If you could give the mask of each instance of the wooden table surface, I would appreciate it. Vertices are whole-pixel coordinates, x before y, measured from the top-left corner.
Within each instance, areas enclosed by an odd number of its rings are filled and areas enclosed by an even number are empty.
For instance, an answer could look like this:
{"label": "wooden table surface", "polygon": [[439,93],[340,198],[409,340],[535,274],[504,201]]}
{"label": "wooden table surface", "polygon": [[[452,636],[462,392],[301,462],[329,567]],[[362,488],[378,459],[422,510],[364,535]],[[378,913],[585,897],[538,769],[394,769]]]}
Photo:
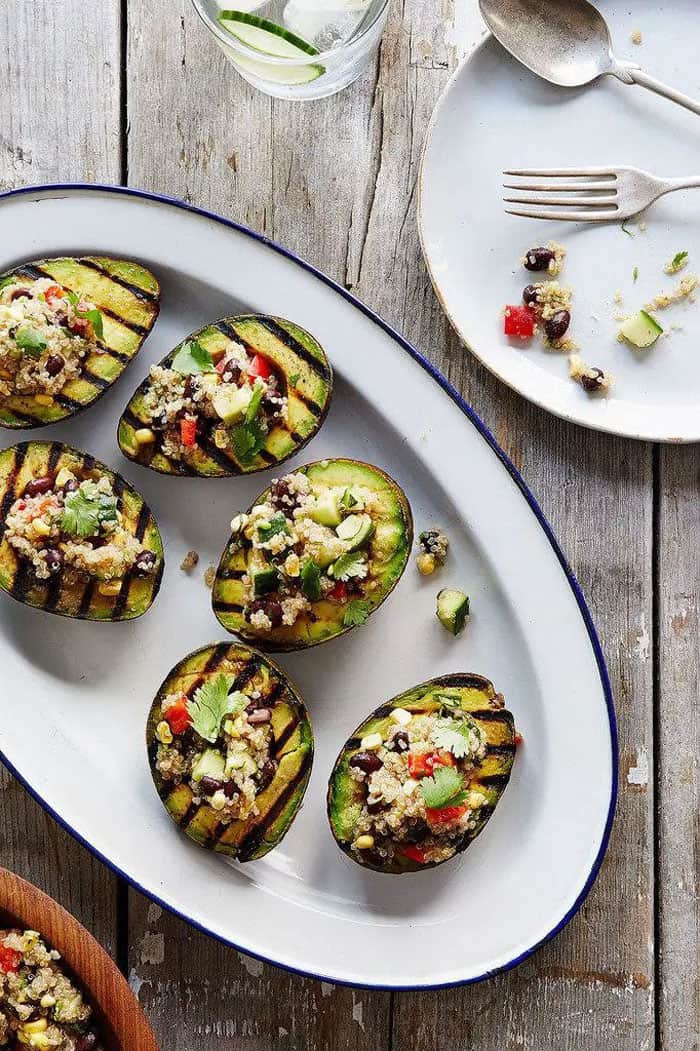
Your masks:
{"label": "wooden table surface", "polygon": [[431,993],[355,991],[293,976],[217,945],[127,888],[57,826],[7,774],[0,775],[0,860],[42,887],[74,913],[121,963],[167,1051],[298,1049],[302,1051],[460,1051],[464,1049],[697,1051],[700,1014],[698,880],[698,544],[700,534],[698,447],[658,447],[584,431],[535,408],[501,385],[462,349],[441,315],[421,258],[416,227],[416,176],[429,114],[456,64],[481,33],[473,0],[395,0],[379,59],[359,82],[333,99],[302,105],[274,101],[253,91],[226,65],[186,0],[4,0],[0,5],[0,190],[25,184],[75,180],[123,183],[172,194],[239,220],[296,251],[358,295],[433,359],[485,420],[535,492],[583,586],[601,637],[613,686],[620,731],[620,795],[611,845],[597,882],[582,910],[559,937],[515,971],[476,986]]}

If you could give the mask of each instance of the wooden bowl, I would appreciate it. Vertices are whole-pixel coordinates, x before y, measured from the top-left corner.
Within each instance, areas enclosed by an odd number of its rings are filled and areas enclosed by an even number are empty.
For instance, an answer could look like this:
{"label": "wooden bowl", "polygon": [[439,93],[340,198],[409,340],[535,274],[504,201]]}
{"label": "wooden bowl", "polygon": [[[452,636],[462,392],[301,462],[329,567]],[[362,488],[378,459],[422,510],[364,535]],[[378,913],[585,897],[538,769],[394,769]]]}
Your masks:
{"label": "wooden bowl", "polygon": [[100,1029],[106,1051],[160,1051],[153,1033],[139,1004],[125,979],[111,958],[87,930],[60,905],[33,885],[0,867],[0,929],[11,928],[36,930],[51,948],[56,949],[61,955],[63,963],[82,989],[93,1010],[95,1020]]}

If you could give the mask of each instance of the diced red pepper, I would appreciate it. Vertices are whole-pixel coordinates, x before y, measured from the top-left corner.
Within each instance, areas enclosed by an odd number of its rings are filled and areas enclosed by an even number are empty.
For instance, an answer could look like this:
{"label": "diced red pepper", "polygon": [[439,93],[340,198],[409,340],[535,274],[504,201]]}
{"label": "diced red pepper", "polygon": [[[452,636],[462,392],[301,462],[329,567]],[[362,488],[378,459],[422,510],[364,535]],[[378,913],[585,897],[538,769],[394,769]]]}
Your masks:
{"label": "diced red pepper", "polygon": [[0,970],[4,973],[14,973],[19,969],[22,959],[22,953],[19,951],[6,946],[0,945]]}
{"label": "diced red pepper", "polygon": [[50,286],[45,290],[44,295],[45,301],[51,306],[53,301],[61,299],[65,297],[65,291],[59,286],[54,284]]}
{"label": "diced red pepper", "polygon": [[455,806],[449,806],[441,808],[426,808],[426,815],[427,819],[430,824],[445,824],[459,819],[469,808],[467,804]]}
{"label": "diced red pepper", "polygon": [[407,858],[419,864],[424,864],[426,860],[425,852],[419,847],[415,845],[410,844],[401,848],[401,853]]}
{"label": "diced red pepper", "polygon": [[334,586],[332,590],[328,593],[328,597],[337,601],[344,601],[347,596],[347,584],[343,581],[338,581]]}
{"label": "diced red pepper", "polygon": [[164,716],[170,727],[173,734],[177,735],[181,735],[188,729],[192,722],[191,717],[186,705],[186,699],[183,695],[177,702],[165,711]]}
{"label": "diced red pepper", "polygon": [[216,372],[222,375],[225,370],[228,363],[228,358],[225,353],[216,364],[215,367]]}
{"label": "diced red pepper", "polygon": [[268,379],[272,374],[272,369],[265,358],[259,354],[255,354],[247,369],[249,375],[254,378],[259,377],[263,379]]}
{"label": "diced red pepper", "polygon": [[409,753],[408,760],[409,773],[413,777],[420,777],[431,776],[436,765],[452,766],[456,765],[454,756],[448,751],[442,750],[430,753]]}
{"label": "diced red pepper", "polygon": [[524,739],[521,733],[516,732],[514,736],[514,742],[516,747],[522,745]]}
{"label": "diced red pepper", "polygon": [[509,305],[505,307],[504,320],[504,329],[505,335],[513,337],[518,337],[522,339],[529,339],[534,335],[536,324],[536,316],[533,310],[529,307],[525,305]]}
{"label": "diced red pepper", "polygon": [[180,433],[182,446],[190,447],[195,445],[197,425],[196,420],[187,417],[180,421]]}

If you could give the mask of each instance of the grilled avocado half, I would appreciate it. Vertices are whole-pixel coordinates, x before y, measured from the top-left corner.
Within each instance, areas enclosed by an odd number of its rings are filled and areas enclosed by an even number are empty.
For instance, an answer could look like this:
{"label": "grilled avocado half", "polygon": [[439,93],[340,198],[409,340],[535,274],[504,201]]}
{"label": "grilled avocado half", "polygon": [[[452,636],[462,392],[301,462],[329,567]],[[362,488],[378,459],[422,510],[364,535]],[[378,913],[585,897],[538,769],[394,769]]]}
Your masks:
{"label": "grilled avocado half", "polygon": [[86,256],[48,259],[25,263],[1,275],[0,280],[3,284],[17,281],[26,286],[41,279],[50,279],[65,292],[81,295],[95,305],[102,315],[103,337],[96,341],[99,348],[84,359],[79,374],[69,381],[47,406],[36,395],[22,394],[0,396],[0,427],[25,429],[43,426],[69,418],[93,404],[120,376],[138,352],[155,324],[159,313],[160,290],[158,281],[151,272],[136,262],[108,257]]}
{"label": "grilled avocado half", "polygon": [[[179,662],[164,681],[152,705],[147,724],[147,752],[155,787],[169,815],[188,836],[201,846],[232,857],[242,862],[261,858],[282,841],[301,805],[311,773],[314,745],[312,730],[306,706],[294,686],[275,663],[247,646],[235,643],[219,643],[200,648]],[[252,782],[256,789],[254,810],[243,819],[231,818],[223,799],[235,799],[236,786],[229,776],[234,765],[238,729],[226,724],[245,703],[252,711],[251,722],[267,736],[268,766],[252,770]],[[209,727],[202,727],[195,709],[213,703],[218,712]],[[218,720],[222,708],[232,712]],[[197,729],[211,731],[203,738]]]}
{"label": "grilled avocado half", "polygon": [[[351,459],[332,459],[309,464],[296,469],[292,475],[305,474],[320,507],[339,491],[369,490],[374,498],[374,508],[363,550],[367,557],[368,573],[362,581],[362,599],[354,598],[350,589],[345,600],[337,601],[330,597],[312,601],[310,609],[301,613],[293,626],[281,625],[263,633],[255,630],[246,618],[247,581],[256,577],[256,552],[245,535],[233,533],[222,555],[212,591],[213,608],[217,618],[225,629],[266,652],[280,652],[306,649],[344,634],[365,621],[389,596],[404,572],[413,542],[413,520],[407,497],[396,481],[377,466]],[[267,488],[251,507],[267,502],[272,490]],[[348,616],[359,606],[362,612],[359,619]]]}
{"label": "grilled avocado half", "polygon": [[[20,443],[0,453],[0,588],[16,600],[38,609],[76,619],[113,622],[138,618],[149,609],[159,591],[164,565],[162,541],[155,518],[140,494],[121,476],[90,455],[59,442],[33,441]],[[60,572],[46,580],[38,579],[25,559],[20,558],[6,538],[7,516],[13,504],[25,494],[27,485],[38,479],[55,479],[64,468],[80,480],[108,478],[117,497],[123,525],[153,556],[154,571],[142,577],[135,568],[126,574],[117,594],[103,595],[95,578]]]}
{"label": "grilled avocado half", "polygon": [[[332,369],[323,349],[314,337],[296,324],[281,318],[264,315],[229,316],[211,323],[189,336],[160,362],[161,367],[170,368],[183,346],[196,344],[201,358],[220,363],[235,348],[243,347],[255,375],[274,375],[280,395],[287,400],[286,418],[271,419],[260,450],[243,456],[244,448],[234,442],[218,443],[214,440],[213,423],[223,426],[225,421],[203,418],[198,426],[196,440],[177,457],[172,455],[165,429],[156,423],[145,400],[154,386],[150,377],[143,381],[127,405],[118,425],[118,443],[125,456],[160,473],[179,476],[223,477],[254,473],[275,467],[294,455],[312,439],[323,424],[330,406],[333,383]],[[153,436],[151,441],[142,441],[150,429]],[[231,428],[245,422],[237,419]],[[199,372],[199,367],[191,366],[193,372]]]}
{"label": "grilled avocado half", "polygon": [[[357,863],[379,872],[400,874],[433,868],[466,849],[487,824],[509,781],[516,750],[514,717],[505,708],[503,698],[487,678],[471,673],[456,673],[433,679],[416,686],[379,707],[355,730],[337,759],[330,777],[327,797],[329,822],[337,845]],[[374,845],[361,838],[358,826],[368,793],[366,780],[359,780],[350,773],[353,757],[370,754],[382,756],[381,748],[367,754],[368,744],[376,747],[378,734],[385,743],[398,731],[408,740],[405,723],[397,713],[402,709],[412,717],[423,715],[465,720],[470,728],[474,723],[486,738],[482,756],[464,776],[462,805],[478,804],[466,818],[469,827],[451,840],[449,856],[437,861],[422,858],[421,844],[431,831],[440,830],[438,811],[437,824],[413,819],[406,824],[402,836],[391,839],[386,850],[387,841],[377,834]],[[409,767],[411,779],[428,776],[435,765],[416,773]],[[441,769],[458,770],[461,763],[457,760]],[[402,749],[392,743],[389,750],[398,755]]]}

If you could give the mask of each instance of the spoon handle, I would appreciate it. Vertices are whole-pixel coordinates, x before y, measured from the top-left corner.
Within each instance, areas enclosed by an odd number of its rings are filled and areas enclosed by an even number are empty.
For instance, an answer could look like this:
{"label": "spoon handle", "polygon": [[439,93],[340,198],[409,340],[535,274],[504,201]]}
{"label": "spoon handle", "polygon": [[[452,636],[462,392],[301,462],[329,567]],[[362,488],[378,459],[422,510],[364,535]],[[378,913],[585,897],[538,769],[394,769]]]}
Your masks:
{"label": "spoon handle", "polygon": [[640,68],[629,66],[627,70],[635,83],[663,96],[695,113],[700,115],[700,102],[649,75]]}

